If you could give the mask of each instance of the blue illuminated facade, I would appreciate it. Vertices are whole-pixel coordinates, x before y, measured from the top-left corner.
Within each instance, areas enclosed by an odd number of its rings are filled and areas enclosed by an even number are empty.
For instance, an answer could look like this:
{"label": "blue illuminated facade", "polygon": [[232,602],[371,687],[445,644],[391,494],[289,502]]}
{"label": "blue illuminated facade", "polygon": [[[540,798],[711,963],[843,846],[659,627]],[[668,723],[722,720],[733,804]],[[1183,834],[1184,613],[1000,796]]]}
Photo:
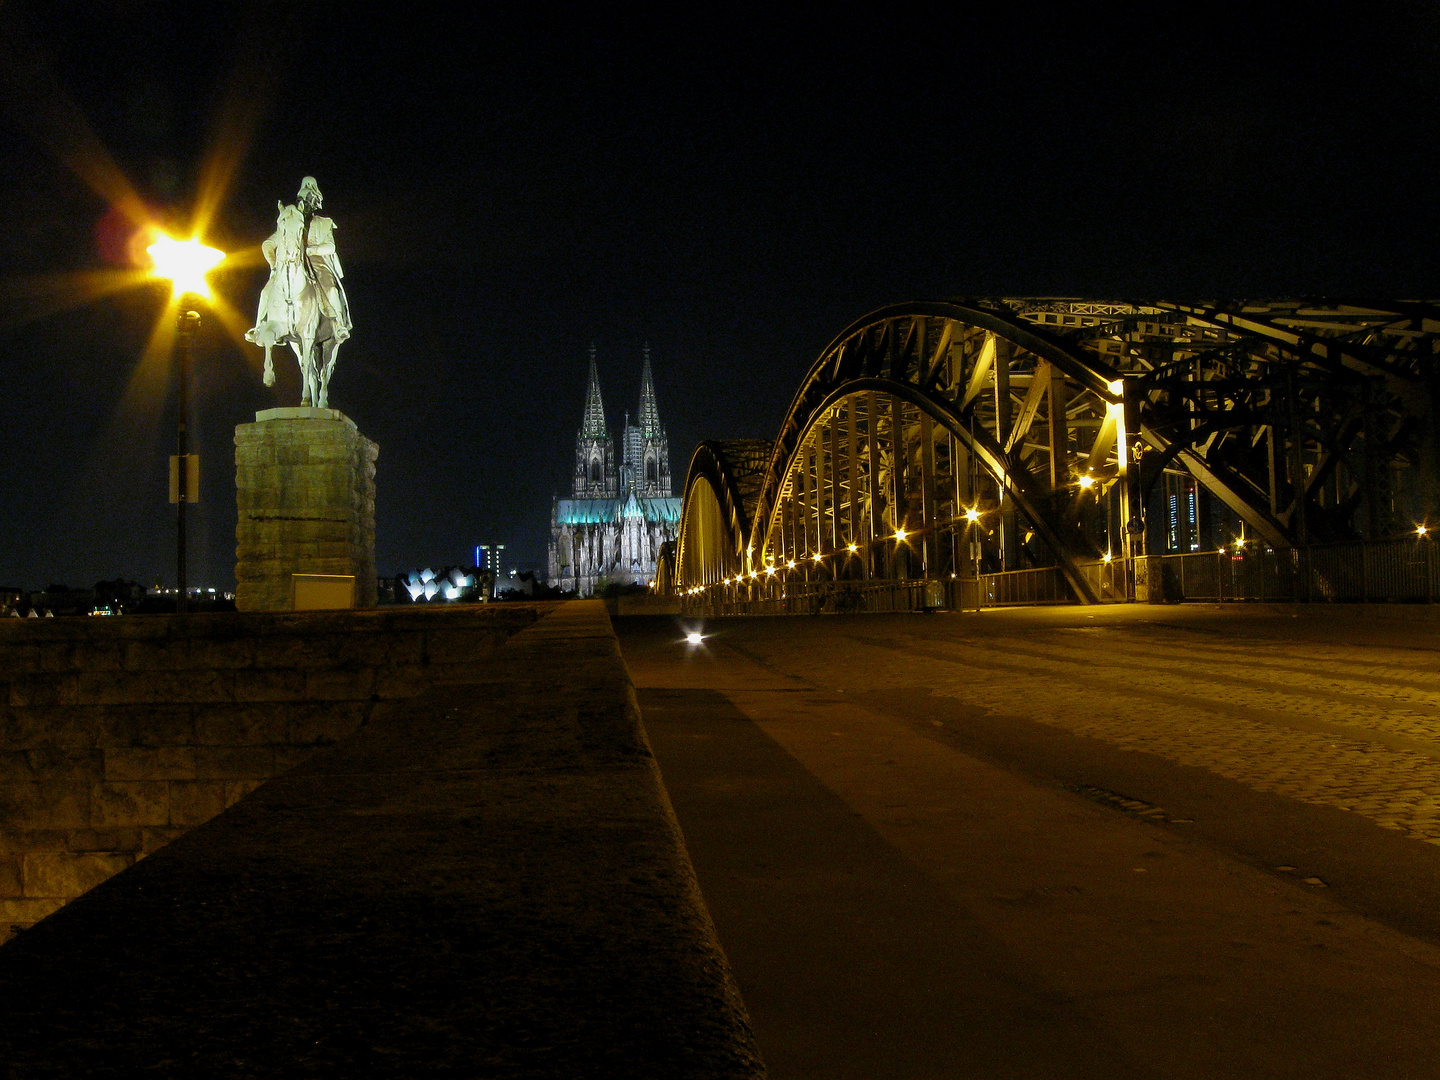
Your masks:
{"label": "blue illuminated facade", "polygon": [[552,538],[549,555],[549,582],[588,597],[612,583],[648,585],[653,580],[659,547],[677,535],[683,499],[674,497],[666,436],[659,419],[648,346],[645,351],[639,409],[632,424],[628,413],[622,426],[619,456],[606,424],[593,346],[591,350],[585,409],[576,441],[575,462],[571,497],[556,498],[552,510]]}

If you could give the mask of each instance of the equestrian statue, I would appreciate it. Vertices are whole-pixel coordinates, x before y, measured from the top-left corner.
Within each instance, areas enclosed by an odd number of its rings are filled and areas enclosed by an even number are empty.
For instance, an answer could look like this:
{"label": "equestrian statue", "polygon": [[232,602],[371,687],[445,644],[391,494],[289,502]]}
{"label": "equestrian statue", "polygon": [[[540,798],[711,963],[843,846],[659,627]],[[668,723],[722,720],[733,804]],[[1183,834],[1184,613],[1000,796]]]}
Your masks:
{"label": "equestrian statue", "polygon": [[339,346],[350,337],[352,326],[348,303],[341,281],[343,274],[334,243],[333,220],[315,213],[322,207],[322,196],[314,178],[306,176],[293,206],[277,202],[279,213],[275,232],[262,244],[262,252],[272,272],[261,293],[255,326],[245,334],[246,339],[265,348],[264,385],[273,387],[275,380],[271,351],[276,345],[289,344],[298,358],[303,384],[301,407],[328,408],[328,388]]}

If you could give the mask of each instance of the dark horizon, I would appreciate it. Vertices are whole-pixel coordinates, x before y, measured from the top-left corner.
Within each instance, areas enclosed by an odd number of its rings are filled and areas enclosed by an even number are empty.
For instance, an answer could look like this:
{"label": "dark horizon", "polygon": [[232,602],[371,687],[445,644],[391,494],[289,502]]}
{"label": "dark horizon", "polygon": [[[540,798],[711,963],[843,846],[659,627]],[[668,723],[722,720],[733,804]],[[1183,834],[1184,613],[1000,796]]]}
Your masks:
{"label": "dark horizon", "polygon": [[[1299,26],[1289,6],[1216,7],[1164,19],[1123,3],[1062,12],[1026,4],[981,16],[698,15],[633,23],[603,12],[431,11],[402,19],[291,3],[195,12],[188,4],[9,4],[0,15],[0,177],[8,194],[0,346],[9,376],[1,470],[8,515],[0,531],[0,583],[31,588],[117,577],[173,581],[173,520],[164,492],[175,410],[168,372],[156,367],[131,380],[164,298],[156,286],[73,305],[76,276],[125,264],[114,196],[95,190],[107,154],[157,216],[183,222],[220,150],[234,165],[207,238],[228,251],[254,250],[305,174],[317,176],[336,234],[357,329],[340,354],[331,400],[378,443],[377,570],[469,561],[476,542],[504,542],[522,566],[544,562],[551,496],[567,489],[592,340],[612,426],[638,395],[642,345],[648,340],[677,489],[700,438],[771,438],[805,369],[843,326],[884,304],[931,296],[1065,295],[1122,298],[1225,296],[1437,297],[1440,270],[1427,135],[1440,117],[1440,18],[1431,4],[1401,3],[1357,15],[1349,5],[1316,4]],[[236,346],[208,316],[197,357],[194,413],[203,466],[190,581],[233,585],[233,427],[260,409],[299,403],[294,361],[281,359],[274,391],[260,385],[258,348]],[[217,273],[215,287],[249,325],[264,273],[255,266]]]}

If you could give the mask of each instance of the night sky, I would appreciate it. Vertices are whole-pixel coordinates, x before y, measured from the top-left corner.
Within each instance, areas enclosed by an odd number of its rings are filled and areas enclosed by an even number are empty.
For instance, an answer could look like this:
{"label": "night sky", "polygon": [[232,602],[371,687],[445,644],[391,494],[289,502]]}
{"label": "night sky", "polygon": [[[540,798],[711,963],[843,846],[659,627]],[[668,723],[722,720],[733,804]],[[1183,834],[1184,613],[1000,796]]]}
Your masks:
{"label": "night sky", "polygon": [[[174,430],[174,391],[163,363],[141,361],[167,292],[155,285],[88,299],[86,286],[126,267],[129,230],[114,178],[121,175],[155,217],[182,228],[206,191],[222,192],[204,238],[242,256],[212,280],[249,327],[264,274],[255,250],[306,173],[317,177],[336,228],[356,330],[341,352],[330,399],[378,443],[377,561],[380,572],[467,561],[476,542],[506,542],[521,565],[543,563],[551,497],[568,486],[592,340],[613,425],[637,402],[642,345],[649,341],[678,490],[693,444],[705,437],[771,437],[809,362],[849,321],[891,301],[957,295],[1087,295],[1126,299],[1298,295],[1435,299],[1440,293],[1435,139],[1440,118],[1440,6],[1430,3],[1183,6],[1183,19],[1154,4],[989,5],[990,13],[844,15],[826,7],[787,16],[771,6],[661,15],[514,5],[390,5],[400,15],[358,15],[353,5],[53,1],[0,6],[0,359],[5,374],[0,439],[0,585],[90,584],[103,577],[173,582],[173,518],[164,483]],[[191,583],[233,587],[233,428],[259,409],[299,403],[296,364],[277,353],[278,387],[261,386],[258,348],[239,345],[208,315],[198,356],[194,412],[204,476]]]}

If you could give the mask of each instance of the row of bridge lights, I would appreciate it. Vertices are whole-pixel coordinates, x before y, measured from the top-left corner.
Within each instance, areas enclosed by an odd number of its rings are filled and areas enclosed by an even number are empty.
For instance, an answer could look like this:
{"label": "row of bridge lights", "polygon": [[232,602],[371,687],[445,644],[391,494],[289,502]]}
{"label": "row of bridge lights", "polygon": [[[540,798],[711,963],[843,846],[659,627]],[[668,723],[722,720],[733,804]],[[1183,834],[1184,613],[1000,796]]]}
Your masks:
{"label": "row of bridge lights", "polygon": [[[733,578],[726,578],[708,585],[698,585],[685,590],[687,595],[699,594],[710,588],[742,584],[748,581],[758,580],[761,576],[772,577],[781,569],[795,570],[800,563],[793,559],[786,562],[782,568],[772,564],[765,567],[763,571],[754,570],[746,574],[738,574]],[[915,534],[902,528],[896,529],[892,535],[895,542],[902,543]],[[981,510],[970,508],[965,511],[964,519],[971,524],[978,522],[981,517]],[[824,553],[816,552],[806,560],[818,564],[822,563],[825,557]],[[851,541],[845,549],[850,554],[859,554],[859,545]]]}
{"label": "row of bridge lights", "polygon": [[[709,588],[743,584],[747,581],[757,581],[763,574],[759,570],[741,574],[706,585],[698,585],[685,590],[687,595],[697,595]],[[971,523],[979,522],[981,511],[971,508],[964,513],[965,520]],[[1242,554],[1249,539],[1242,536],[1235,540],[1234,546],[1237,554]],[[893,538],[898,542],[903,542],[912,534],[901,528],[894,531]],[[1425,538],[1430,531],[1425,524],[1416,526],[1415,532],[1418,538]],[[764,568],[763,577],[774,577],[779,568],[772,564]],[[822,563],[825,557],[822,553],[817,552],[808,558],[816,564]],[[1113,552],[1107,551],[1101,558],[1102,563],[1109,564],[1113,562]],[[846,549],[851,555],[859,552],[858,544],[851,542]],[[798,565],[796,560],[790,560],[782,568],[794,571]],[[1087,475],[1080,480],[1081,487],[1088,487],[1094,480]]]}
{"label": "row of bridge lights", "polygon": [[[741,574],[706,585],[694,586],[686,590],[687,594],[694,595],[702,593],[708,588],[742,584],[747,581],[758,580],[762,575],[762,571],[752,571],[748,574]],[[980,521],[983,512],[974,507],[970,507],[963,513],[963,520],[972,525]],[[913,534],[902,527],[895,530],[892,538],[899,543],[903,543]],[[1079,487],[1089,489],[1097,480],[1088,473],[1078,478]],[[773,565],[768,565],[763,572],[765,577],[773,577],[778,568]],[[808,558],[816,564],[822,563],[825,556],[819,551]],[[853,542],[847,545],[847,551],[851,554],[858,554],[859,546]],[[790,560],[785,564],[784,569],[793,570],[798,566],[796,560]],[[1103,557],[1103,561],[1108,563],[1112,561],[1112,556],[1108,551]]]}

